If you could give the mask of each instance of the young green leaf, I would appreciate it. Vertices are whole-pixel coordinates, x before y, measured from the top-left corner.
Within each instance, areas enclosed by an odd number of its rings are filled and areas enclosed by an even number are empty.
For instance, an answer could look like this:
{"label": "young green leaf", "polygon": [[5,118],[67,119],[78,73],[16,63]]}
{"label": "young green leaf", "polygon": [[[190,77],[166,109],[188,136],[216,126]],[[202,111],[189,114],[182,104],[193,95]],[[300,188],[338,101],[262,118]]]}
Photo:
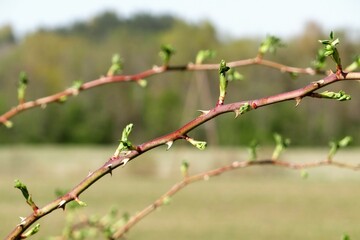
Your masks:
{"label": "young green leaf", "polygon": [[235,118],[239,117],[238,116],[243,114],[251,110],[252,109],[249,103],[246,103],[242,105],[241,106],[239,109],[235,110]]}
{"label": "young green leaf", "polygon": [[350,240],[350,236],[347,234],[343,234],[341,240]]}
{"label": "young green leaf", "polygon": [[26,200],[27,204],[32,207],[33,210],[36,210],[38,208],[35,204],[31,196],[31,194],[29,194],[27,187],[24,183],[20,182],[17,178],[15,181],[14,187],[18,189],[22,192],[23,195]]}
{"label": "young green leaf", "polygon": [[331,31],[329,40],[319,40],[320,43],[323,44],[323,51],[320,53],[322,53],[324,57],[330,56],[333,61],[337,64],[337,69],[340,70],[342,69],[341,61],[339,53],[336,47],[340,42],[338,38],[336,39],[334,39],[334,35],[333,31]]}
{"label": "young green leaf", "polygon": [[119,54],[114,54],[112,57],[112,61],[111,59],[112,64],[109,69],[107,73],[107,76],[113,76],[121,73],[121,72],[123,68],[123,60],[120,56]]}
{"label": "young green leaf", "polygon": [[299,77],[299,73],[293,72],[289,72],[290,77],[294,80],[295,80]]}
{"label": "young green leaf", "polygon": [[58,100],[58,103],[65,103],[66,102],[68,98],[67,95],[65,95],[61,96]]}
{"label": "young green leaf", "polygon": [[170,204],[171,200],[171,197],[169,196],[165,196],[163,199],[162,203],[163,205],[167,205]]}
{"label": "young green leaf", "polygon": [[244,80],[244,76],[234,69],[232,67],[227,73],[227,79],[229,82],[233,81]]}
{"label": "young green leaf", "polygon": [[38,222],[35,226],[21,236],[23,239],[24,237],[24,239],[29,237],[37,233],[40,229],[40,225]]}
{"label": "young green leaf", "polygon": [[167,44],[163,44],[161,47],[161,51],[159,52],[159,56],[160,56],[163,62],[163,65],[167,66],[168,65],[170,60],[173,54],[174,56],[175,52],[175,49],[171,46],[173,45]]}
{"label": "young green leaf", "polygon": [[6,121],[2,123],[8,128],[12,128],[13,126],[13,122],[8,120],[6,120]]}
{"label": "young green leaf", "polygon": [[73,95],[76,96],[78,95],[81,87],[83,83],[83,81],[81,80],[77,80],[73,81],[73,84],[71,88],[73,91]]}
{"label": "young green leaf", "polygon": [[358,67],[359,69],[360,63],[360,55],[358,55],[354,57],[354,60],[348,67],[347,66],[345,71],[350,72],[356,70]]}
{"label": "young green leaf", "polygon": [[328,155],[328,159],[332,159],[339,149],[342,148],[346,147],[352,142],[352,138],[351,136],[347,136],[342,139],[338,141],[333,141],[329,142],[330,149]]}
{"label": "young green leaf", "polygon": [[331,99],[335,99],[339,101],[344,101],[351,100],[351,96],[346,94],[345,92],[341,90],[337,93],[328,91],[324,91],[324,92],[318,94],[321,96],[321,97]]}
{"label": "young green leaf", "polygon": [[200,150],[204,150],[206,148],[207,144],[207,142],[203,141],[198,141],[193,139],[189,137],[187,137],[186,140],[194,146]]}
{"label": "young green leaf", "polygon": [[307,179],[309,175],[309,173],[304,169],[302,169],[300,173],[302,179]]}
{"label": "young green leaf", "polygon": [[211,50],[200,50],[197,55],[196,58],[196,59],[195,63],[197,64],[201,64],[206,60],[211,59],[209,58],[214,58],[216,54],[215,51]]}
{"label": "young green leaf", "polygon": [[183,161],[180,168],[182,174],[184,178],[188,177],[188,175],[189,163],[187,161]]}
{"label": "young green leaf", "polygon": [[30,194],[29,193],[26,185],[21,182],[17,179],[15,181],[14,187],[19,189],[22,193],[25,199],[28,200],[30,198]]}
{"label": "young green leaf", "polygon": [[249,157],[249,161],[253,161],[257,159],[257,150],[259,145],[257,140],[252,140],[249,145],[248,148],[247,147],[250,156]]}
{"label": "young green leaf", "polygon": [[140,79],[136,81],[139,85],[140,86],[144,88],[147,86],[147,80],[145,79]]}
{"label": "young green leaf", "polygon": [[221,60],[219,68],[219,87],[220,93],[217,106],[218,105],[222,105],[224,103],[226,92],[227,87],[228,83],[228,80],[226,76],[227,71],[231,70],[230,69],[226,64],[225,60]]}
{"label": "young green leaf", "polygon": [[129,150],[133,149],[133,145],[132,144],[128,139],[128,137],[132,130],[133,126],[133,124],[131,123],[127,125],[123,130],[121,139],[117,149],[116,150],[114,154],[114,157],[118,157],[122,151]]}
{"label": "young green leaf", "polygon": [[276,53],[277,48],[285,46],[285,45],[286,44],[282,43],[281,39],[275,36],[270,36],[272,35],[268,36],[267,36],[265,40],[261,43],[259,48],[258,51],[259,55],[262,56],[268,52],[272,53]]}
{"label": "young green leaf", "polygon": [[20,71],[19,78],[17,91],[18,95],[18,100],[20,104],[24,103],[25,99],[25,94],[27,86],[29,81],[27,76],[25,72],[23,70],[21,73]]}
{"label": "young green leaf", "polygon": [[121,218],[113,223],[109,226],[111,231],[111,234],[107,236],[110,240],[113,233],[114,234],[116,231],[118,229],[127,223],[130,219],[130,214],[126,212],[122,214]]}
{"label": "young green leaf", "polygon": [[338,142],[339,147],[342,148],[349,146],[352,141],[353,140],[351,136],[347,136],[345,137]]}
{"label": "young green leaf", "polygon": [[79,199],[77,196],[74,200],[75,200],[75,202],[79,204],[79,206],[85,207],[86,205],[87,207],[87,204]]}
{"label": "young green leaf", "polygon": [[282,137],[280,134],[276,133],[275,132],[274,137],[276,145],[272,155],[272,159],[275,160],[277,160],[282,152],[290,145],[290,139]]}
{"label": "young green leaf", "polygon": [[312,63],[313,67],[314,65],[315,70],[319,71],[325,67],[326,63],[325,49],[319,49],[317,53],[316,58]]}

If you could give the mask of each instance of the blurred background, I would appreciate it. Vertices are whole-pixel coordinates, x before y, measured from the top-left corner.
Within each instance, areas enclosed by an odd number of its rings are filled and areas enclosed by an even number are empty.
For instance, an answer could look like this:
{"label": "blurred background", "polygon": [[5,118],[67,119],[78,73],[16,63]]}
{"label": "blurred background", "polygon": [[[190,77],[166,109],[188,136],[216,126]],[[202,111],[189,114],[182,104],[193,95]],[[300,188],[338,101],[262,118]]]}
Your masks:
{"label": "blurred background", "polygon": [[[207,62],[218,63],[222,60],[231,61],[255,57],[260,43],[269,35],[279,36],[286,45],[274,54],[267,54],[265,58],[296,67],[311,67],[320,46],[319,39],[328,39],[331,29],[340,40],[339,49],[344,66],[349,65],[360,52],[360,2],[356,0],[300,1],[296,2],[277,0],[269,1],[193,0],[171,1],[160,0],[146,1],[87,0],[79,1],[12,0],[0,2],[0,114],[17,105],[17,84],[20,71],[25,71],[30,79],[25,100],[33,100],[56,93],[72,86],[77,79],[87,82],[107,74],[113,54],[118,53],[124,60],[123,74],[134,74],[151,68],[162,63],[158,53],[162,44],[170,44],[177,50],[170,63],[180,66],[194,61],[198,50],[213,49],[217,56]],[[199,115],[198,109],[214,108],[218,97],[218,71],[203,72],[172,72],[149,77],[145,89],[134,83],[121,83],[106,85],[85,91],[62,104],[57,103],[23,112],[13,118],[14,128],[0,127],[0,160],[1,164],[0,193],[0,234],[4,236],[19,223],[19,217],[31,212],[19,192],[12,187],[15,177],[26,183],[37,204],[41,206],[53,200],[57,189],[68,190],[101,165],[115,150],[124,127],[131,122],[135,124],[129,139],[136,145],[172,131]],[[359,220],[359,179],[358,172],[332,168],[311,169],[305,182],[300,176],[303,172],[268,167],[254,167],[232,172],[205,183],[194,184],[175,196],[171,203],[148,217],[130,232],[130,239],[220,239],[339,239],[344,232],[349,233],[352,239],[360,239]],[[170,151],[160,148],[143,155],[109,177],[104,177],[80,197],[89,205],[75,213],[78,217],[84,214],[103,216],[114,206],[121,213],[135,213],[155,200],[181,178],[180,163],[185,160],[189,162],[191,175],[248,158],[246,147],[254,138],[261,144],[259,158],[271,157],[273,142],[273,132],[277,132],[291,139],[293,150],[286,151],[282,158],[291,161],[316,161],[327,157],[329,141],[351,135],[357,147],[360,140],[359,82],[341,82],[326,89],[337,92],[343,90],[352,96],[352,100],[347,102],[313,99],[305,99],[295,108],[295,102],[285,102],[253,111],[234,120],[234,114],[223,115],[191,132],[189,136],[209,142],[208,150],[199,151],[185,142],[177,142]],[[286,73],[262,66],[249,66],[236,69],[244,76],[244,80],[229,83],[226,103],[263,97],[298,88],[323,77],[300,75],[296,78]],[[40,221],[42,230],[34,239],[61,234],[69,212],[56,211]],[[355,147],[335,155],[338,160],[356,163],[360,151]],[[334,63],[327,60],[325,69],[335,69]]]}
{"label": "blurred background", "polygon": [[[30,2],[22,1],[0,2],[0,113],[17,104],[16,87],[20,71],[25,71],[30,79],[25,100],[32,100],[55,93],[71,86],[74,80],[91,81],[105,74],[111,63],[112,54],[117,53],[124,59],[124,74],[134,74],[162,63],[158,55],[161,44],[170,44],[177,50],[170,64],[184,64],[194,61],[198,50],[211,49],[216,52],[216,57],[208,62],[217,63],[222,59],[230,61],[254,57],[261,41],[269,34],[280,37],[286,46],[267,58],[288,65],[300,67],[310,67],[320,46],[318,39],[326,39],[332,29],[341,42],[339,47],[344,66],[350,64],[355,56],[360,53],[360,23],[355,11],[360,8],[359,1],[345,1],[340,4],[346,8],[346,15],[335,9],[336,1],[305,1],[294,7],[280,1],[252,1],[244,3],[236,1],[200,1],[195,4],[191,1],[174,2],[170,1],[86,1],[53,3],[38,0]],[[199,73],[189,72],[173,72],[150,77],[146,89],[136,84],[124,83],[104,86],[81,93],[78,97],[69,99],[65,104],[51,104],[45,109],[32,109],[12,119],[15,125],[12,129],[0,128],[0,140],[1,144],[14,143],[86,143],[107,144],[118,140],[125,125],[131,122],[135,124],[132,138],[139,143],[172,131],[199,114],[197,109],[209,109],[215,105],[218,94],[218,80],[217,71]],[[349,102],[306,99],[296,108],[294,102],[278,104],[245,115],[235,120],[232,114],[222,116],[193,133],[193,137],[205,139],[212,145],[232,145],[247,144],[254,138],[267,145],[272,139],[272,133],[278,132],[292,139],[293,145],[324,145],[330,140],[351,134],[358,143],[360,135],[359,126],[360,113],[357,109],[360,101],[356,96],[360,85],[356,82],[349,82],[330,86],[333,91],[343,90],[355,97]],[[258,98],[294,89],[323,76],[300,76],[294,79],[289,75],[263,66],[249,66],[237,69],[246,79],[230,84],[226,102]],[[334,69],[334,64],[329,61],[325,69]]]}

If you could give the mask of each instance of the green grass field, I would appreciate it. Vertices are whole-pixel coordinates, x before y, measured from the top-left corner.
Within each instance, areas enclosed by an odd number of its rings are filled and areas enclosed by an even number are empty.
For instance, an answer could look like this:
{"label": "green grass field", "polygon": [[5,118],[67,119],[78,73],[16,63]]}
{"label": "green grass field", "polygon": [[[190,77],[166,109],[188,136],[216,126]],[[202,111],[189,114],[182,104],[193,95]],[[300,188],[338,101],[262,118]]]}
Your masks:
{"label": "green grass field", "polygon": [[[276,167],[255,167],[240,169],[189,186],[172,198],[170,204],[162,207],[147,217],[131,230],[127,235],[129,239],[194,239],[305,240],[340,240],[343,233],[348,233],[352,239],[360,239],[360,172],[329,167],[308,170],[310,176],[305,180],[300,177],[300,172]],[[26,183],[37,205],[42,206],[54,199],[54,192],[56,188],[68,189],[80,182],[89,172],[94,170],[112,155],[114,147],[92,147],[18,146],[3,146],[0,150],[1,175],[0,182],[0,235],[5,237],[16,224],[20,223],[20,216],[26,216],[31,212],[19,191],[12,186],[15,178]],[[105,215],[112,207],[116,207],[119,211],[133,214],[151,203],[181,178],[180,163],[184,160],[190,161],[190,174],[211,169],[238,160],[245,160],[247,155],[244,149],[210,149],[203,151],[177,147],[165,152],[165,147],[144,155],[125,166],[115,170],[112,177],[106,176],[79,197],[89,205],[76,211],[78,216],[85,214]],[[58,210],[40,220],[41,230],[33,239],[39,239],[60,234],[65,221],[67,211]],[[295,149],[284,154],[282,158],[297,161],[319,160],[327,156],[327,149],[308,150]],[[349,149],[339,153],[335,159],[339,160],[359,162],[360,150]],[[271,152],[265,149],[262,154],[267,157]]]}

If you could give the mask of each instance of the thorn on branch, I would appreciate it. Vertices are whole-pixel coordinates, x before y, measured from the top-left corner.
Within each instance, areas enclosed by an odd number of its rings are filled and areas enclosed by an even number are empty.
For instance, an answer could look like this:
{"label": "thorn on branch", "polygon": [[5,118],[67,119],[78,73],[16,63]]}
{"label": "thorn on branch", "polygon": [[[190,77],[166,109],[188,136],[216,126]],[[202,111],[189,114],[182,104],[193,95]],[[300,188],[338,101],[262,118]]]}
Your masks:
{"label": "thorn on branch", "polygon": [[167,145],[167,149],[165,150],[169,150],[172,146],[174,141],[167,141],[165,144]]}
{"label": "thorn on branch", "polygon": [[129,162],[130,158],[125,158],[122,160],[123,166],[124,168],[125,166],[128,162]]}
{"label": "thorn on branch", "polygon": [[16,226],[22,226],[26,224],[26,217],[20,217],[22,216],[19,217],[21,222],[19,222],[21,223]]}
{"label": "thorn on branch", "polygon": [[109,169],[109,173],[112,177],[112,165],[114,164],[110,163],[107,165],[105,166]]}
{"label": "thorn on branch", "polygon": [[295,99],[296,103],[295,107],[297,107],[300,103],[302,99],[301,97],[296,97]]}
{"label": "thorn on branch", "polygon": [[211,110],[197,110],[200,112],[204,115],[208,114],[210,111]]}

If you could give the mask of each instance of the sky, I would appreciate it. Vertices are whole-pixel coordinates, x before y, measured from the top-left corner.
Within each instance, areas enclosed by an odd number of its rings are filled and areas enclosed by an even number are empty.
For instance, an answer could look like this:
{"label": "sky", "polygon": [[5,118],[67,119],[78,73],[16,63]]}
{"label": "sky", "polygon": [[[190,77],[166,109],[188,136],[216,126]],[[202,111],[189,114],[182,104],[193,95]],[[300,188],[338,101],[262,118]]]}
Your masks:
{"label": "sky", "polygon": [[112,10],[124,17],[128,17],[135,13],[144,12],[155,14],[172,14],[192,23],[196,23],[206,20],[214,24],[220,34],[231,37],[264,36],[270,34],[282,37],[291,36],[301,32],[307,22],[312,21],[316,22],[326,31],[343,28],[356,37],[360,37],[360,0],[303,0],[299,1],[283,0],[195,0],[111,0],[63,0],[59,1],[41,0],[0,0],[0,25],[11,24],[17,36],[22,36],[41,27],[49,28],[59,26],[65,26],[79,20],[87,20],[97,14],[107,10]]}

